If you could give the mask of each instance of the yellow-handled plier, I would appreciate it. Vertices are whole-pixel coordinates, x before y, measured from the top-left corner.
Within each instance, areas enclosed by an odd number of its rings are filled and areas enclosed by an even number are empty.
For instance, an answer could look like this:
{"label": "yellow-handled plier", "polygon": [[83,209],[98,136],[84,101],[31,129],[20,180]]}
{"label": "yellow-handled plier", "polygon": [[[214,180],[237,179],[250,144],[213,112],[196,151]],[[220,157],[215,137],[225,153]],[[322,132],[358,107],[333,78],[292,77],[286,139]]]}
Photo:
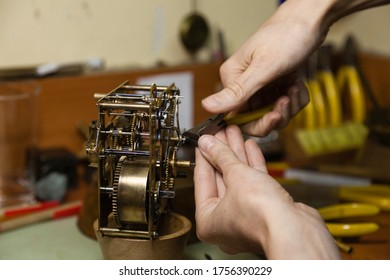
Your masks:
{"label": "yellow-handled plier", "polygon": [[319,82],[316,75],[317,71],[318,61],[318,52],[315,52],[310,56],[306,65],[306,82],[305,84],[307,88],[311,102],[303,109],[304,121],[304,127],[307,129],[311,129],[322,128],[327,126],[327,118],[326,106],[323,91]]}
{"label": "yellow-handled plier", "polygon": [[349,109],[350,107],[348,117],[351,121],[358,123],[364,123],[366,116],[366,104],[365,95],[366,95],[361,78],[362,73],[359,73],[357,57],[356,51],[356,44],[352,37],[348,37],[345,45],[343,57],[343,61],[337,72],[337,86],[339,91],[342,98],[346,98],[350,102],[349,106],[344,106]]}
{"label": "yellow-handled plier", "polygon": [[373,184],[368,186],[359,186],[353,187],[349,186],[341,187],[339,191],[339,198],[344,201],[354,202],[361,203],[366,203],[371,204],[376,206],[383,211],[390,211],[390,185]]}
{"label": "yellow-handled plier", "polygon": [[354,203],[348,203],[346,204],[340,204],[323,207],[318,209],[319,213],[326,222],[326,225],[331,234],[336,238],[349,237],[353,237],[360,236],[373,233],[379,229],[379,225],[375,223],[341,223],[336,220],[341,219],[355,217],[363,217],[377,215],[380,211],[379,207],[370,204]]}
{"label": "yellow-handled plier", "polygon": [[267,112],[271,111],[274,105],[272,104],[254,111],[249,112],[235,115],[230,117],[223,114],[218,114],[212,116],[195,127],[183,133],[187,143],[188,142],[196,145],[198,140],[201,136],[206,134],[213,135],[222,129],[231,124],[242,125],[263,117]]}
{"label": "yellow-handled plier", "polygon": [[335,76],[333,74],[331,67],[332,49],[331,45],[325,45],[320,47],[318,51],[318,67],[316,77],[319,84],[322,90],[328,114],[327,124],[331,127],[339,126],[343,122],[342,106],[342,102],[339,91]]}
{"label": "yellow-handled plier", "polygon": [[259,119],[272,110],[277,99],[287,92],[288,88],[295,79],[295,76],[285,76],[287,77],[282,77],[272,82],[259,90],[256,94],[261,100],[261,104],[264,104],[259,109],[234,115],[217,114],[210,117],[198,125],[183,133],[186,142],[196,145],[200,136],[207,134],[213,135],[225,127],[231,124],[242,125]]}

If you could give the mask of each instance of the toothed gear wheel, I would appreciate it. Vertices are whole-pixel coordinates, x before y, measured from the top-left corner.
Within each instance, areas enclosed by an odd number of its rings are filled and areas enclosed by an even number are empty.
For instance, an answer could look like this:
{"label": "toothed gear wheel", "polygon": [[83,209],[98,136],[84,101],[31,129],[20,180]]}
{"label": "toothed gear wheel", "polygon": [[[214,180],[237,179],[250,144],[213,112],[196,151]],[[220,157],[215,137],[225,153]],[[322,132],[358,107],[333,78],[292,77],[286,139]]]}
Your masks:
{"label": "toothed gear wheel", "polygon": [[121,172],[124,159],[125,158],[121,158],[118,162],[114,173],[113,183],[112,202],[112,208],[114,219],[117,225],[119,226],[121,225],[118,212],[118,191],[120,175]]}
{"label": "toothed gear wheel", "polygon": [[121,228],[126,227],[131,224],[147,224],[148,217],[147,219],[148,199],[147,192],[149,168],[149,162],[144,160],[131,160],[124,156],[123,155],[118,162],[114,173],[112,199],[112,210],[114,219],[117,225]]}

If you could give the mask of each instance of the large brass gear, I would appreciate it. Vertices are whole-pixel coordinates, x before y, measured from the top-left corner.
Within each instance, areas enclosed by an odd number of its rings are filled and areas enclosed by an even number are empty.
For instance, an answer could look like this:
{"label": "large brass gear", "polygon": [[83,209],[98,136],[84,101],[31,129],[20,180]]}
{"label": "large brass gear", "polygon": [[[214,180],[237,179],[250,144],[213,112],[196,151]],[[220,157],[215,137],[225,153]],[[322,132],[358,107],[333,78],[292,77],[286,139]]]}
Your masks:
{"label": "large brass gear", "polygon": [[148,200],[148,185],[149,165],[147,161],[141,160],[130,160],[124,156],[119,159],[114,176],[112,200],[112,206],[114,218],[117,225],[124,228],[128,225],[133,224],[147,224],[148,221],[146,212]]}

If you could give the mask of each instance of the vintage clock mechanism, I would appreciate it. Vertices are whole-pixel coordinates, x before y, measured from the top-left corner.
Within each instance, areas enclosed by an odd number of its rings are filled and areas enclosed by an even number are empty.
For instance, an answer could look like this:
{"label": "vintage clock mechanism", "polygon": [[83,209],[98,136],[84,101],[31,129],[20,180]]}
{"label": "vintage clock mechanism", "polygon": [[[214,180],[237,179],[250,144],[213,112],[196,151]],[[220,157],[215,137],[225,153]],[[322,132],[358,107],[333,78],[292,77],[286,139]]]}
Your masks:
{"label": "vintage clock mechanism", "polygon": [[98,118],[90,125],[90,136],[85,149],[92,165],[98,169],[99,212],[98,223],[98,232],[103,236],[153,239],[159,235],[159,223],[160,217],[167,209],[168,200],[175,196],[175,178],[178,167],[190,167],[192,162],[177,160],[176,154],[184,139],[180,131],[178,113],[180,98],[180,90],[173,85],[169,86],[133,86],[125,82],[107,94],[96,93],[94,97],[97,102]]}

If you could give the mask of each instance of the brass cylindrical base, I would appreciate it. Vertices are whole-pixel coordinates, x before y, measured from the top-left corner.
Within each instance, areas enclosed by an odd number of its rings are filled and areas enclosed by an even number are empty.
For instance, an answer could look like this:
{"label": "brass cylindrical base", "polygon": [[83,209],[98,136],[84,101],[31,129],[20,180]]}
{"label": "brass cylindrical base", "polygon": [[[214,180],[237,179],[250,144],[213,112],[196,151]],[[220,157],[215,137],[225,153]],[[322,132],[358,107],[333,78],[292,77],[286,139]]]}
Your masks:
{"label": "brass cylindrical base", "polygon": [[160,236],[152,240],[146,239],[126,238],[103,236],[97,231],[97,220],[94,224],[94,227],[96,234],[104,259],[114,259],[118,260],[123,259],[144,260],[163,259],[181,259],[189,234],[191,227],[191,222],[185,217],[181,215],[173,213],[168,213],[162,219],[160,227]]}

